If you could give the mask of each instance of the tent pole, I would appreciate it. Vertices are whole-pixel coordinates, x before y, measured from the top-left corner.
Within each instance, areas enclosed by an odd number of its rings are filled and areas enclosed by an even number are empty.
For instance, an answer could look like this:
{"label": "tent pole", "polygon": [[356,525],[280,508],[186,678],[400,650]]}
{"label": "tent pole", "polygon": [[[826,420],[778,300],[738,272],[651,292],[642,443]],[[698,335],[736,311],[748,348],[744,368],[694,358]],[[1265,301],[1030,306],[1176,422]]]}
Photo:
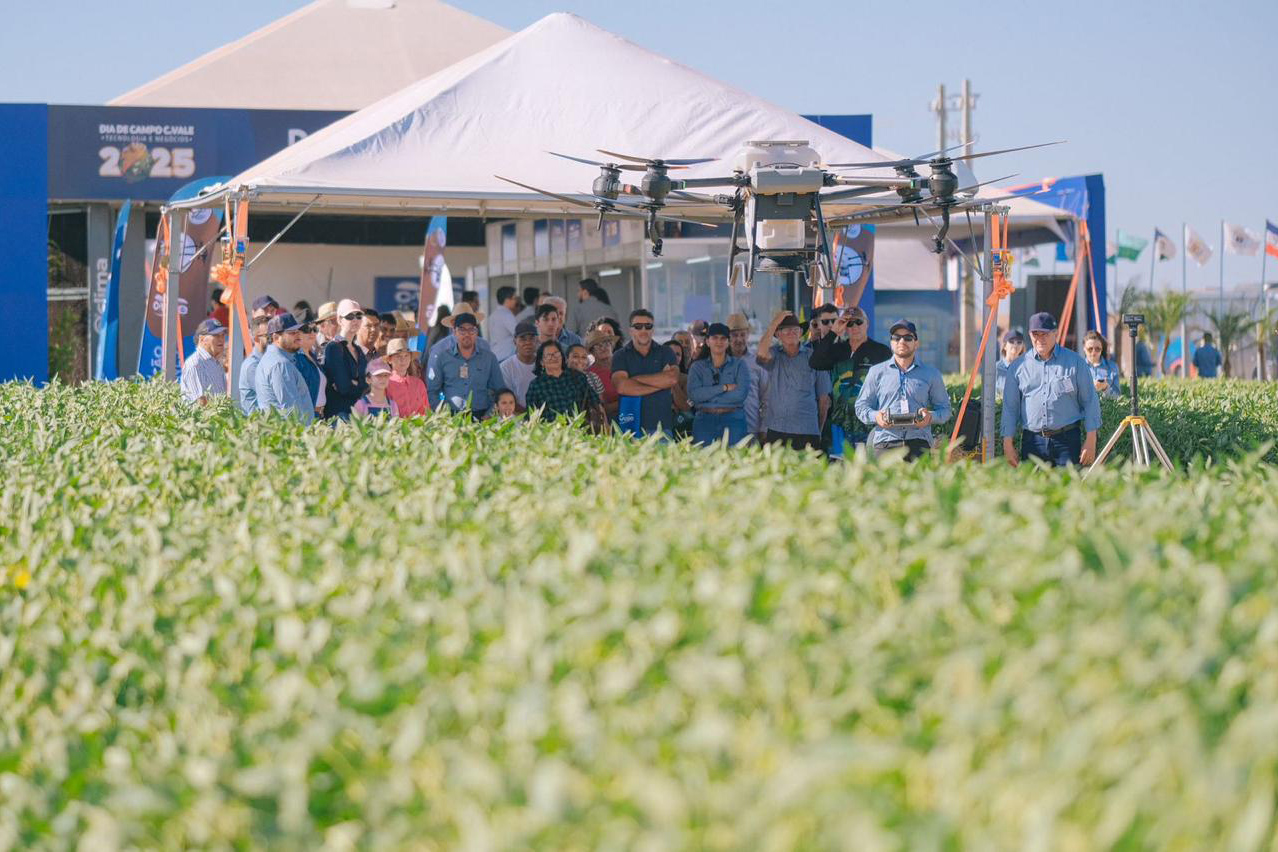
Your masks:
{"label": "tent pole", "polygon": [[317,203],[320,197],[319,194],[298,213],[251,259],[245,265],[245,269],[249,268],[269,250],[286,233],[295,225],[297,221]]}
{"label": "tent pole", "polygon": [[172,381],[176,379],[176,360],[177,338],[181,331],[181,324],[179,318],[179,295],[186,217],[184,212],[172,209],[165,209],[162,214],[169,218],[169,269],[163,304],[162,362],[164,380]]}

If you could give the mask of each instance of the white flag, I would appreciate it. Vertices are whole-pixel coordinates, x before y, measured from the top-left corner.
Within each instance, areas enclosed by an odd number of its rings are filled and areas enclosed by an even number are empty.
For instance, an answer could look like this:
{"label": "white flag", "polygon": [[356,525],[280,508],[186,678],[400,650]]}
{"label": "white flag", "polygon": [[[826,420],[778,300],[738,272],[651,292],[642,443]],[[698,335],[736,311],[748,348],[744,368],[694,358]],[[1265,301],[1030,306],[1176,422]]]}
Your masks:
{"label": "white flag", "polygon": [[1257,254],[1261,245],[1259,236],[1243,226],[1226,222],[1224,225],[1226,250],[1233,254],[1253,256]]}
{"label": "white flag", "polygon": [[1200,266],[1205,265],[1212,256],[1212,250],[1192,228],[1187,225],[1184,228],[1184,240],[1186,253]]}
{"label": "white flag", "polygon": [[1158,260],[1167,260],[1175,258],[1176,254],[1176,247],[1170,238],[1159,230],[1155,230],[1155,239],[1156,255]]}

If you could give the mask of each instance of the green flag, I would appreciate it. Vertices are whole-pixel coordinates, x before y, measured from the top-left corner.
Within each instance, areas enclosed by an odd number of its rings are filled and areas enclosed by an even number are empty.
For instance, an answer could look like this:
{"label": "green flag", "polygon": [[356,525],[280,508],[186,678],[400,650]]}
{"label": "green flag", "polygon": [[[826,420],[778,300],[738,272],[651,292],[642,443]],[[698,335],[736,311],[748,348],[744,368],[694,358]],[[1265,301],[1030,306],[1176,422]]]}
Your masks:
{"label": "green flag", "polygon": [[1117,257],[1133,261],[1138,259],[1141,253],[1148,244],[1150,240],[1126,234],[1120,229],[1117,234]]}

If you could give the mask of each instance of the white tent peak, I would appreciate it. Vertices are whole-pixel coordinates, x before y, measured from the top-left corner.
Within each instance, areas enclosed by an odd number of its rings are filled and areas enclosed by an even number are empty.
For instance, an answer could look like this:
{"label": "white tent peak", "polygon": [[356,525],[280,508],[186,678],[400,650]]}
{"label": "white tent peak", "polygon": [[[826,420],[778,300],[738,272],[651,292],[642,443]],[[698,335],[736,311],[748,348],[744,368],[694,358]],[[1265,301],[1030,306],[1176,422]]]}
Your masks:
{"label": "white tent peak", "polygon": [[297,109],[356,110],[491,45],[510,35],[507,29],[437,0],[317,0],[112,100],[109,105]]}
{"label": "white tent peak", "polygon": [[495,178],[496,173],[558,193],[580,195],[588,192],[597,170],[547,154],[550,150],[603,161],[596,148],[649,157],[710,157],[718,160],[678,172],[677,177],[730,175],[732,158],[748,139],[805,139],[829,161],[885,159],[873,151],[785,109],[656,54],[572,14],[555,13],[490,47],[340,120],[244,172],[230,183],[284,203],[307,203],[319,195],[321,207],[426,209],[421,199],[436,199],[432,208],[493,214],[575,209],[559,201],[552,202]]}

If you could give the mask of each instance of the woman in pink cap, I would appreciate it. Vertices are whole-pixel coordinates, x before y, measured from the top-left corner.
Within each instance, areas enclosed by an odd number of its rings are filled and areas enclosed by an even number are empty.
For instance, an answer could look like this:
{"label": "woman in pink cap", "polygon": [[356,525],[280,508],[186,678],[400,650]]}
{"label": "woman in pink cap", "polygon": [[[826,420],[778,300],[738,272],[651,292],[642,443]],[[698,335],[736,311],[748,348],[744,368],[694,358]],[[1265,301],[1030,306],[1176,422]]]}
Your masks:
{"label": "woman in pink cap", "polygon": [[383,358],[375,358],[368,364],[367,375],[369,388],[367,393],[354,404],[353,412],[364,417],[372,417],[384,415],[398,416],[397,404],[386,394],[392,372],[390,367]]}

